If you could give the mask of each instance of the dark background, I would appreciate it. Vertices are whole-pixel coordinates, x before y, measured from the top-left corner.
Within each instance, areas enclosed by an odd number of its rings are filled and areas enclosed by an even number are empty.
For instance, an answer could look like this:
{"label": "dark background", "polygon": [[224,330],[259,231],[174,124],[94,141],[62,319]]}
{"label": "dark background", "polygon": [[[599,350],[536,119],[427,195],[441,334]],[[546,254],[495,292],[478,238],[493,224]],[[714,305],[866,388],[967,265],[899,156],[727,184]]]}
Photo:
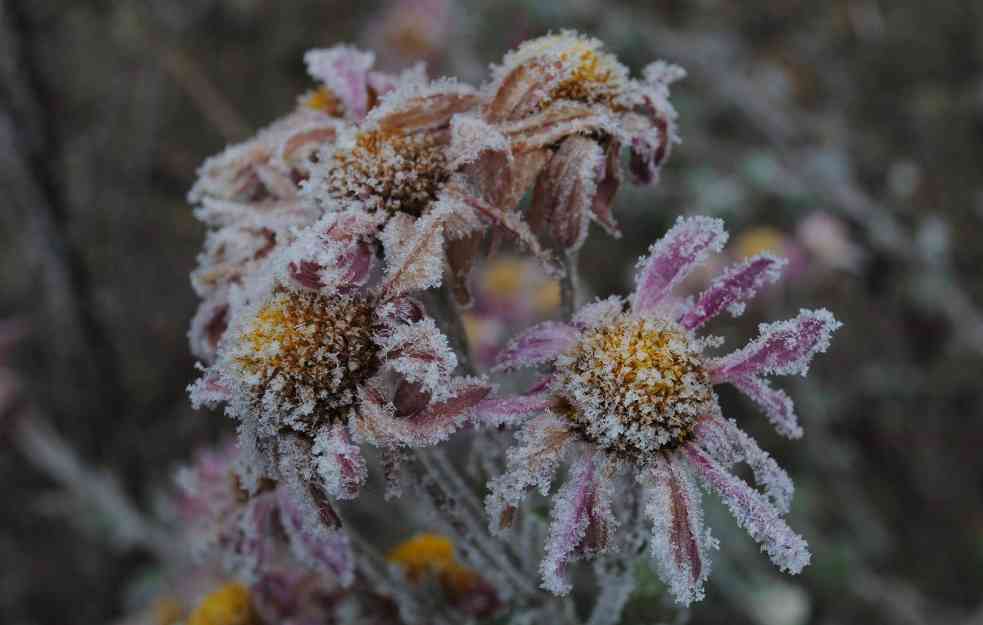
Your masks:
{"label": "dark background", "polygon": [[[781,441],[749,404],[725,393],[725,407],[788,467],[798,487],[791,522],[812,544],[815,563],[799,578],[780,577],[727,520],[714,524],[723,545],[708,598],[691,612],[694,623],[954,623],[983,623],[983,390],[983,272],[983,2],[855,0],[559,2],[456,3],[444,42],[431,52],[433,73],[452,72],[480,81],[487,65],[523,39],[568,26],[598,36],[634,70],[659,57],[684,65],[691,75],[673,90],[683,138],[655,189],[629,189],[619,196],[617,212],[628,235],[617,244],[596,231],[584,253],[584,278],[597,293],[626,292],[631,263],[682,212],[722,215],[733,235],[767,225],[793,238],[802,219],[819,210],[840,219],[864,260],[847,271],[815,263],[731,327],[735,336],[748,336],[762,319],[791,316],[801,307],[829,307],[846,324],[806,381],[788,381],[807,432],[800,442]],[[8,359],[31,403],[89,464],[114,475],[146,511],[168,487],[175,467],[231,426],[224,417],[191,411],[184,390],[195,374],[185,332],[196,303],[188,278],[205,233],[183,200],[200,161],[286,112],[309,85],[301,60],[304,50],[342,41],[386,45],[372,25],[387,14],[382,3],[251,0],[113,1],[2,0],[0,15],[0,317],[23,321],[29,333]],[[106,623],[122,617],[134,588],[153,578],[154,560],[145,549],[122,546],[80,497],[68,497],[13,444],[15,408],[6,410],[0,450],[0,622],[13,624]],[[647,622],[644,586],[626,614],[626,622]],[[398,42],[391,42],[385,61],[400,58]]]}

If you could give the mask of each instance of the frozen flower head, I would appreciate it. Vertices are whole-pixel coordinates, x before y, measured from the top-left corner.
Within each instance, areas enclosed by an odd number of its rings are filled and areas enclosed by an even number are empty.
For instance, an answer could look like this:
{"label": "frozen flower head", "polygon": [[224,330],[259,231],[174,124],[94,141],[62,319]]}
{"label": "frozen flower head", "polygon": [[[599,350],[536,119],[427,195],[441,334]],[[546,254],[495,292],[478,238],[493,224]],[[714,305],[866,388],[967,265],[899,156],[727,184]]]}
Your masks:
{"label": "frozen flower head", "polygon": [[[825,310],[801,312],[794,320],[760,325],[759,337],[738,350],[717,358],[705,352],[720,343],[696,334],[705,323],[725,310],[736,316],[761,287],[777,279],[782,262],[767,254],[751,257],[725,270],[704,292],[685,301],[670,297],[672,292],[709,253],[721,251],[727,237],[720,220],[699,217],[680,220],[640,263],[636,292],[626,301],[615,297],[585,306],[569,323],[548,322],[535,326],[514,340],[499,357],[501,369],[544,364],[548,372],[529,394],[485,401],[479,410],[489,422],[502,424],[526,419],[519,432],[520,444],[509,451],[507,472],[491,482],[487,505],[496,531],[510,526],[529,487],[547,491],[556,467],[567,457],[572,461],[567,481],[554,498],[550,534],[542,567],[545,588],[563,594],[571,589],[564,572],[571,559],[604,551],[620,520],[631,525],[634,492],[619,483],[631,475],[641,486],[641,512],[653,525],[648,542],[658,570],[678,601],[685,604],[701,598],[709,567],[709,553],[717,544],[703,524],[698,482],[720,496],[742,526],[781,569],[797,574],[811,559],[805,541],[789,529],[782,518],[788,509],[793,488],[787,474],[734,423],[722,417],[713,386],[730,383],[759,403],[780,433],[793,438],[802,435],[788,396],[768,383],[768,375],[804,374],[813,356],[827,348],[831,335],[840,324]],[[747,463],[763,492],[754,489],[727,470],[739,461]]]}
{"label": "frozen flower head", "polygon": [[471,408],[490,391],[482,380],[454,376],[457,359],[437,325],[410,294],[433,285],[442,271],[440,215],[417,219],[404,215],[389,219],[381,235],[388,258],[384,266],[377,265],[364,237],[375,231],[378,223],[358,212],[328,213],[277,258],[278,271],[269,272],[264,289],[232,319],[215,361],[191,391],[195,403],[225,404],[228,413],[240,422],[240,445],[246,455],[239,470],[246,490],[257,493],[263,480],[307,484],[298,493],[303,497],[317,496],[319,505],[328,506],[327,500],[356,498],[368,472],[358,442],[379,446],[394,454],[397,447],[434,445],[462,426]]}
{"label": "frozen flower head", "polygon": [[596,40],[569,31],[528,41],[506,55],[501,65],[494,67],[492,80],[484,89],[484,102],[479,114],[456,119],[453,149],[457,162],[468,162],[468,186],[472,194],[489,203],[510,211],[528,189],[536,187],[528,219],[534,230],[569,251],[582,246],[591,219],[616,236],[620,233],[610,207],[622,178],[621,152],[624,145],[630,153],[630,170],[636,183],[654,183],[673,142],[678,141],[675,131],[675,113],[669,102],[669,85],[684,74],[680,68],[657,61],[645,69],[642,80],[629,78],[628,70]]}
{"label": "frozen flower head", "polygon": [[412,85],[391,94],[357,126],[351,129],[334,148],[326,151],[318,180],[312,184],[312,195],[324,205],[360,206],[370,211],[402,212],[415,216],[421,215],[437,199],[450,176],[446,151],[449,138],[448,129],[452,115],[473,107],[477,101],[476,93],[466,85],[444,80],[425,85]]}
{"label": "frozen flower head", "polygon": [[349,123],[363,118],[383,94],[403,83],[420,79],[417,72],[395,77],[371,71],[373,54],[342,46],[309,52],[305,56],[310,74],[322,86],[300,98],[295,110],[244,142],[229,147],[220,154],[206,160],[199,170],[199,178],[189,194],[189,200],[196,208],[196,216],[211,228],[197,268],[192,274],[193,287],[203,300],[191,326],[190,337],[194,354],[207,361],[211,361],[236,307],[248,299],[242,288],[250,275],[265,270],[277,251],[289,245],[297,231],[314,223],[321,212],[300,198],[300,183],[310,177],[320,149],[333,144]]}

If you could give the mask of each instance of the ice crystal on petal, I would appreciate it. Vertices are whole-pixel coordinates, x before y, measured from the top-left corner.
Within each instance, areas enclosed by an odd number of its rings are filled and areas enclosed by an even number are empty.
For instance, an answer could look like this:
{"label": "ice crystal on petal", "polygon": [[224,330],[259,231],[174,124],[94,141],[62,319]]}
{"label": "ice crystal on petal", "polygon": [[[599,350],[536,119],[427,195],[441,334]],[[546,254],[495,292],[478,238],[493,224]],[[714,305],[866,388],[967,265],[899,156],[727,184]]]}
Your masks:
{"label": "ice crystal on petal", "polygon": [[496,370],[506,370],[518,367],[532,366],[546,362],[555,358],[562,352],[571,347],[578,337],[579,333],[576,329],[563,323],[555,322],[543,322],[527,330],[511,341],[496,359]]}
{"label": "ice crystal on petal", "polygon": [[746,303],[766,284],[777,281],[786,262],[768,254],[762,254],[746,260],[731,267],[715,279],[709,288],[698,296],[679,321],[683,326],[691,330],[698,328],[725,309],[735,317],[742,314]]}
{"label": "ice crystal on petal", "polygon": [[842,325],[825,309],[813,310],[802,310],[796,318],[785,321],[762,324],[758,327],[759,337],[743,348],[718,360],[713,368],[716,379],[730,380],[753,375],[805,375],[812,358],[818,353],[825,352],[829,345],[832,333]]}
{"label": "ice crystal on petal", "polygon": [[310,50],[305,54],[304,59],[311,76],[322,81],[341,101],[346,112],[357,121],[364,117],[369,108],[368,73],[375,60],[375,53],[362,51],[346,46],[338,46],[328,49]]}
{"label": "ice crystal on petal", "polygon": [[358,446],[351,443],[346,425],[339,423],[321,428],[315,437],[312,449],[315,459],[315,471],[328,495],[340,499],[349,499],[357,496],[359,489],[366,479],[367,475],[366,465]]}
{"label": "ice crystal on petal", "polygon": [[467,114],[457,114],[451,120],[451,137],[448,156],[450,170],[455,170],[478,159],[482,152],[486,151],[504,152],[511,158],[510,145],[507,137],[495,126],[486,122],[479,117]]}
{"label": "ice crystal on petal", "polygon": [[436,399],[440,400],[447,396],[448,389],[446,385],[450,375],[457,366],[457,357],[450,348],[447,339],[441,332],[432,319],[427,318],[419,321],[390,328],[385,334],[376,337],[382,357],[387,360],[387,366],[400,373],[408,382],[419,382]]}
{"label": "ice crystal on petal", "polygon": [[717,493],[730,510],[738,524],[749,533],[752,538],[761,544],[763,551],[767,552],[773,563],[785,572],[797,574],[810,562],[811,555],[804,539],[790,529],[782,519],[780,514],[763,495],[754,490],[743,481],[728,472],[704,452],[693,446],[686,446],[684,450],[690,465],[707,488]]}
{"label": "ice crystal on petal", "polygon": [[617,296],[612,296],[605,299],[600,299],[585,305],[578,310],[575,314],[572,321],[574,325],[582,330],[600,326],[611,323],[623,312],[625,303],[623,299]]}
{"label": "ice crystal on petal", "polygon": [[581,553],[590,553],[600,547],[606,546],[607,535],[613,531],[615,523],[610,506],[610,481],[601,473],[605,461],[603,455],[588,451],[574,460],[567,482],[553,498],[549,536],[540,568],[543,578],[543,587],[557,594],[567,594],[572,587],[566,575],[567,564]]}
{"label": "ice crystal on petal", "polygon": [[673,287],[677,286],[695,266],[699,264],[710,252],[720,252],[727,239],[722,220],[705,217],[696,217],[686,218],[680,217],[675,224],[664,237],[651,246],[649,256],[639,262],[640,271],[636,279],[637,288],[633,298],[632,307],[635,312],[642,313],[652,310],[668,296]]}
{"label": "ice crystal on petal", "polygon": [[381,236],[386,251],[387,269],[384,279],[386,293],[392,297],[411,291],[425,289],[440,285],[444,264],[444,223],[448,217],[450,210],[447,206],[438,206],[418,220],[403,214],[394,215],[389,221]]}
{"label": "ice crystal on petal", "polygon": [[652,524],[650,548],[660,576],[669,588],[678,603],[686,605],[703,599],[705,582],[710,572],[710,553],[718,544],[703,524],[703,514],[700,496],[683,461],[674,454],[656,456],[652,465],[638,479],[646,488],[644,514]]}
{"label": "ice crystal on petal", "polygon": [[755,376],[736,377],[732,382],[738,389],[764,409],[766,415],[778,432],[789,438],[800,438],[803,434],[803,430],[799,424],[792,400],[785,391],[771,387],[769,381]]}

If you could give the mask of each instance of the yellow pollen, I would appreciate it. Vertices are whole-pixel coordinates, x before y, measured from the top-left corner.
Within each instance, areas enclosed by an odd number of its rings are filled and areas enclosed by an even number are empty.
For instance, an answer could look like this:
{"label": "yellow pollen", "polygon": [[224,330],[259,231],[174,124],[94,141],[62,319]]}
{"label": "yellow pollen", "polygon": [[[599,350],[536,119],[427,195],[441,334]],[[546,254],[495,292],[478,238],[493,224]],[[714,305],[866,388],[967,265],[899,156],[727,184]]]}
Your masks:
{"label": "yellow pollen", "polygon": [[560,57],[565,61],[574,59],[577,64],[570,77],[559,84],[551,93],[544,105],[557,100],[567,100],[583,102],[591,104],[603,104],[616,109],[621,108],[615,103],[623,88],[619,75],[615,70],[617,62],[608,54],[577,46]]}
{"label": "yellow pollen", "polygon": [[[702,359],[683,330],[671,322],[637,319],[624,317],[615,323],[588,331],[569,355],[570,363],[565,374],[564,382],[568,392],[569,409],[560,411],[590,432],[593,420],[601,416],[613,416],[625,426],[641,428],[650,432],[661,440],[660,447],[675,446],[687,439],[697,418],[706,410],[712,398],[710,381]],[[627,440],[619,440],[614,446],[623,451],[631,450],[635,444]]]}
{"label": "yellow pollen", "polygon": [[256,622],[250,602],[249,590],[243,585],[238,583],[229,583],[222,586],[205,597],[188,618],[187,625],[250,625]]}
{"label": "yellow pollen", "polygon": [[323,112],[333,117],[340,117],[343,112],[343,106],[340,100],[326,87],[323,86],[311,92],[304,98],[303,103],[307,108]]}
{"label": "yellow pollen", "polygon": [[373,306],[368,301],[340,296],[330,297],[306,292],[278,290],[246,326],[239,338],[239,353],[235,361],[246,375],[260,378],[259,391],[264,392],[274,378],[280,379],[279,394],[282,399],[296,405],[305,400],[316,402],[314,417],[333,416],[348,403],[339,399],[352,393],[357,385],[377,369],[377,349],[373,340],[374,330]]}

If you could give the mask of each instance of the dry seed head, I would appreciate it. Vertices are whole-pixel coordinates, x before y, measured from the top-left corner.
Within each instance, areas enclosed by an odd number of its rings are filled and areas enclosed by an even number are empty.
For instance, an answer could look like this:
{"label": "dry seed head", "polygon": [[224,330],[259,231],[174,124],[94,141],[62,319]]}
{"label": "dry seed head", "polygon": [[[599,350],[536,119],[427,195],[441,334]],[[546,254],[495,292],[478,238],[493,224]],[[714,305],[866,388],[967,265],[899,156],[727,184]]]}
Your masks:
{"label": "dry seed head", "polygon": [[610,324],[587,330],[579,342],[557,361],[560,378],[560,393],[565,401],[559,411],[581,428],[585,436],[603,447],[635,457],[642,453],[675,447],[689,439],[697,419],[712,409],[715,398],[698,344],[680,327],[671,321],[635,318],[624,315]]}
{"label": "dry seed head", "polygon": [[370,209],[403,212],[417,216],[434,200],[449,177],[445,152],[445,138],[437,133],[404,134],[386,130],[373,130],[358,132],[352,147],[335,152],[327,180],[328,192],[337,198],[364,201]]}
{"label": "dry seed head", "polygon": [[344,417],[356,401],[358,385],[378,369],[377,347],[373,339],[376,328],[373,304],[365,299],[337,295],[331,296],[292,290],[278,290],[241,331],[235,361],[243,377],[255,386],[257,397],[267,404],[274,397],[277,407],[292,412],[299,410],[313,422],[333,421]]}

